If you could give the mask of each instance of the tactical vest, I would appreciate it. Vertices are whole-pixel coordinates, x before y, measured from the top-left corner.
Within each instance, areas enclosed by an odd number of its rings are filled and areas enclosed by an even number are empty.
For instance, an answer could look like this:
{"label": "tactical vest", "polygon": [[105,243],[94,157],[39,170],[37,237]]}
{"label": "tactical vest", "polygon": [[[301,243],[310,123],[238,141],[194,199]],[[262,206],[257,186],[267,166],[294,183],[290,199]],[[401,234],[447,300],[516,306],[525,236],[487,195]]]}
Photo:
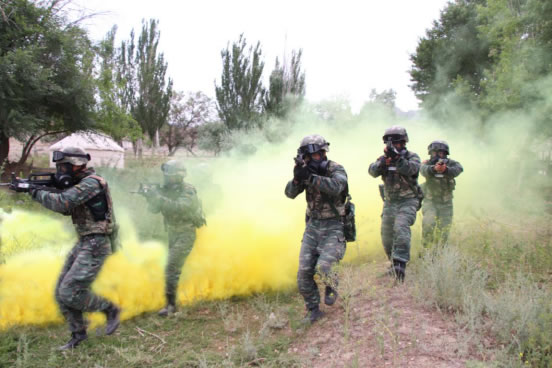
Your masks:
{"label": "tactical vest", "polygon": [[102,191],[98,194],[86,202],[74,208],[71,213],[72,221],[79,236],[83,236],[93,234],[102,234],[111,235],[116,225],[112,200],[107,182],[105,179],[95,174],[93,170],[88,170],[85,177],[81,181],[89,179],[94,179],[100,184]]}
{"label": "tactical vest", "polygon": [[[410,177],[402,175],[398,172],[396,166],[390,165],[383,168],[382,179],[384,183],[384,192],[385,200],[393,200],[415,198],[419,196],[417,190],[418,186],[417,182],[418,174]],[[409,160],[411,158],[416,154],[408,151],[407,152],[404,158]]]}
{"label": "tactical vest", "polygon": [[200,201],[199,201],[195,187],[190,184],[184,182],[177,184],[165,185],[160,188],[160,194],[165,197],[175,201],[175,202],[182,198],[188,198],[191,202],[190,208],[186,211],[175,211],[168,206],[161,209],[164,218],[165,226],[168,231],[177,232],[187,231],[191,229],[198,228],[205,224],[205,218]]}
{"label": "tactical vest", "polygon": [[[333,197],[321,192],[312,186],[307,186],[305,191],[307,204],[306,216],[309,218],[320,219],[336,218],[337,216],[330,203],[332,203],[339,214],[339,217],[345,216],[345,190],[337,196]],[[332,172],[340,165],[332,161],[328,161],[328,164],[326,177],[331,177]]]}
{"label": "tactical vest", "polygon": [[436,201],[445,202],[452,200],[453,196],[453,192],[455,188],[456,182],[454,178],[441,174],[437,173],[427,178],[424,184],[424,189],[427,199]]}

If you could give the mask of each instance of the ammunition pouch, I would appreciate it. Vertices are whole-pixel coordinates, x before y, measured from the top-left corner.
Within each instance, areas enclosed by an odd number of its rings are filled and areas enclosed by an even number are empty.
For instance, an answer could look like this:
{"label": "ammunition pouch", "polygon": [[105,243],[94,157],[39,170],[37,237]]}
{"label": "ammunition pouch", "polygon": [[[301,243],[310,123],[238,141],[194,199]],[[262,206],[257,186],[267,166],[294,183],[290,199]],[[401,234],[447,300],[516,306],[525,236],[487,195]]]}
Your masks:
{"label": "ammunition pouch", "polygon": [[108,211],[107,197],[106,199],[105,191],[103,191],[97,195],[85,203],[85,204],[91,212],[95,222],[106,220],[106,216]]}
{"label": "ammunition pouch", "polygon": [[355,205],[350,200],[352,196],[348,195],[347,200],[345,204],[345,216],[341,217],[344,225],[344,234],[346,242],[352,242],[356,240],[356,234],[355,211]]}
{"label": "ammunition pouch", "polygon": [[345,216],[340,216],[338,211],[332,201],[329,201],[330,206],[338,218],[341,218],[344,228],[344,235],[346,242],[352,242],[356,240],[356,233],[355,210],[355,205],[351,201],[351,197],[348,191],[348,184],[343,193],[345,197],[345,205],[344,203],[345,211]]}

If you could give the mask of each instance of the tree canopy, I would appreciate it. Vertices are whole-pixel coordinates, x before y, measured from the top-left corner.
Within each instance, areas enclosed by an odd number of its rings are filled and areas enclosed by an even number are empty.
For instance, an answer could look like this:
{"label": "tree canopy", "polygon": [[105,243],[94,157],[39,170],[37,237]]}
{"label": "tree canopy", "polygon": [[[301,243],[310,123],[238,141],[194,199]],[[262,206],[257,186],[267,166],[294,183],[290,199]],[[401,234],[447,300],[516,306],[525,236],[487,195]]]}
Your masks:
{"label": "tree canopy", "polygon": [[125,91],[122,100],[123,104],[128,106],[130,113],[153,142],[159,130],[169,121],[170,101],[172,93],[172,79],[166,77],[167,63],[164,58],[164,54],[157,51],[160,35],[158,27],[158,21],[153,19],[148,22],[143,21],[142,29],[137,45],[134,41],[134,31],[131,32],[130,39],[122,43],[119,55],[119,72],[118,81],[125,84]]}
{"label": "tree canopy", "polygon": [[552,2],[545,0],[522,0],[518,1],[498,0],[458,0],[448,4],[441,14],[440,18],[419,42],[416,51],[411,57],[413,64],[410,73],[413,83],[411,87],[422,102],[423,107],[443,117],[447,112],[442,103],[450,98],[478,111],[484,119],[496,112],[514,110],[531,115],[538,131],[552,134],[552,102],[549,97],[552,93]]}
{"label": "tree canopy", "polygon": [[291,60],[288,63],[285,59],[281,65],[278,58],[276,58],[274,70],[271,73],[269,81],[269,89],[266,98],[265,104],[266,112],[280,118],[284,117],[301,102],[305,94],[306,85],[305,84],[305,73],[301,67],[301,63],[302,50],[297,51],[292,50]]}
{"label": "tree canopy", "polygon": [[95,56],[85,30],[67,20],[59,2],[52,0],[41,5],[25,0],[15,0],[1,3],[2,15],[0,19],[0,163],[5,160],[9,152],[9,138],[13,137],[25,142],[20,164],[26,160],[34,143],[43,136],[63,132],[69,132],[93,127],[92,113],[95,102],[94,95],[93,62]]}
{"label": "tree canopy", "polygon": [[236,42],[221,51],[221,55],[223,68],[220,85],[215,85],[218,112],[220,118],[228,129],[249,129],[260,125],[264,107],[264,99],[266,91],[262,84],[261,79],[264,67],[261,46],[259,42],[254,46],[248,46],[246,39],[242,34]]}

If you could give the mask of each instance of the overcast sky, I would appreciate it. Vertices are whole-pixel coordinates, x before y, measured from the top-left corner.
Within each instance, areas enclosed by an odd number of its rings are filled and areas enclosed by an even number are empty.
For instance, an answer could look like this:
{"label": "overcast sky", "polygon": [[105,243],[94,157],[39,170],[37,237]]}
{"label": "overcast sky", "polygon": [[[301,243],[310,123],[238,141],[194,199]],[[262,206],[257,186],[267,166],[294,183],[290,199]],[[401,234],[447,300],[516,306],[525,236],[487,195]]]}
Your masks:
{"label": "overcast sky", "polygon": [[303,67],[306,73],[307,99],[314,102],[339,96],[349,97],[355,111],[367,100],[372,87],[380,91],[391,88],[397,91],[397,106],[403,110],[417,109],[418,102],[409,87],[410,54],[414,52],[418,41],[443,9],[448,0],[358,0],[312,1],[290,0],[269,1],[259,0],[197,0],[191,1],[147,0],[77,0],[92,12],[106,12],[85,22],[93,39],[100,40],[115,23],[118,27],[118,40],[127,39],[132,28],[139,33],[142,19],[154,18],[160,20],[160,48],[165,54],[169,67],[169,73],[177,90],[188,91],[200,90],[214,98],[214,81],[220,79],[221,67],[220,51],[231,41],[236,41],[242,32],[250,44],[261,42],[265,64],[264,77],[267,83],[277,55],[281,60],[286,50],[288,55],[292,49],[303,48]]}

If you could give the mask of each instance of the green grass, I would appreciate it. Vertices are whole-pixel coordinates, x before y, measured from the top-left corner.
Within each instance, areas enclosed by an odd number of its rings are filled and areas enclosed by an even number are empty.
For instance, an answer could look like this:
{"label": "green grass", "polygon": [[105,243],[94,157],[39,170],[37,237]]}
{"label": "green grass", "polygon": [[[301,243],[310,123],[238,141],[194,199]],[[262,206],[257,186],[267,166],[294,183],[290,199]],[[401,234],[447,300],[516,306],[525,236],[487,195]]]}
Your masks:
{"label": "green grass", "polygon": [[[228,301],[201,302],[189,307],[180,307],[178,314],[164,319],[154,314],[146,314],[123,322],[114,336],[97,336],[94,330],[89,330],[89,338],[73,351],[61,353],[54,349],[63,344],[70,338],[66,326],[34,327],[16,327],[0,335],[0,367],[143,367],[238,367],[250,365],[268,367],[298,367],[300,362],[286,352],[290,343],[302,334],[302,330],[293,328],[303,313],[303,303],[296,291],[286,293],[259,294],[255,296]],[[266,324],[269,313],[283,314],[287,320],[286,327],[279,329],[267,328]],[[236,318],[236,311],[243,316],[231,331],[227,329],[227,321]]]}
{"label": "green grass", "polygon": [[[492,366],[509,367],[525,366],[538,367],[548,367],[552,365],[552,290],[550,286],[552,265],[552,242],[550,236],[549,218],[545,216],[508,219],[504,216],[499,219],[489,217],[485,220],[476,217],[456,225],[457,231],[453,233],[447,247],[427,252],[423,258],[414,263],[416,283],[416,293],[420,300],[427,302],[444,311],[454,313],[459,323],[464,326],[473,348],[478,350],[484,360],[494,361]],[[481,345],[484,340],[491,341],[492,348]]]}

